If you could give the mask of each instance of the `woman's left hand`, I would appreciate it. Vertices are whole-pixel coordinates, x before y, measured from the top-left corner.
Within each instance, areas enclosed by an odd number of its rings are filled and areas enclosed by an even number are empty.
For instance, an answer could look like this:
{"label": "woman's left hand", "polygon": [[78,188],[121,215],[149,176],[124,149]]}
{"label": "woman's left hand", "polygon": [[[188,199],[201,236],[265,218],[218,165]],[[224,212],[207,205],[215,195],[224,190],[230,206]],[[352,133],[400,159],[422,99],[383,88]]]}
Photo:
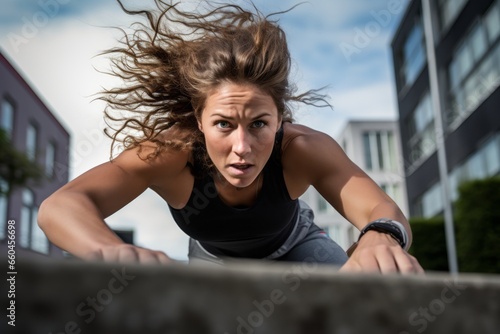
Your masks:
{"label": "woman's left hand", "polygon": [[390,235],[384,233],[380,233],[376,231],[369,231],[360,239],[356,248],[346,263],[339,270],[343,272],[377,272],[382,273],[423,274],[424,270],[420,265],[415,257],[406,252]]}

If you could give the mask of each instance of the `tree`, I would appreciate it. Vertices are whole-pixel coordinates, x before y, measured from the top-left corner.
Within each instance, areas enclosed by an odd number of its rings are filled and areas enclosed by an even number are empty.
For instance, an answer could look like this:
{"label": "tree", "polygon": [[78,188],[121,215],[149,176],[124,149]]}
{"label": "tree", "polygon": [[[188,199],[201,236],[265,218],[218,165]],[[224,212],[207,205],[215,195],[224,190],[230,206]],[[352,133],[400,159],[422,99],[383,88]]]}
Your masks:
{"label": "tree", "polygon": [[442,217],[428,219],[424,218],[411,218],[410,221],[413,237],[413,243],[408,252],[417,258],[423,268],[427,271],[449,271],[448,265],[444,221]]}
{"label": "tree", "polygon": [[28,158],[24,153],[19,151],[15,148],[6,132],[2,129],[0,129],[0,178],[5,181],[8,185],[6,189],[0,187],[0,195],[9,195],[13,188],[26,185],[31,180],[37,182],[41,181],[44,177],[43,169],[37,164]]}
{"label": "tree", "polygon": [[471,181],[462,184],[459,188],[459,197],[456,204],[457,244],[457,252],[460,272],[471,272],[500,273],[500,177]]}

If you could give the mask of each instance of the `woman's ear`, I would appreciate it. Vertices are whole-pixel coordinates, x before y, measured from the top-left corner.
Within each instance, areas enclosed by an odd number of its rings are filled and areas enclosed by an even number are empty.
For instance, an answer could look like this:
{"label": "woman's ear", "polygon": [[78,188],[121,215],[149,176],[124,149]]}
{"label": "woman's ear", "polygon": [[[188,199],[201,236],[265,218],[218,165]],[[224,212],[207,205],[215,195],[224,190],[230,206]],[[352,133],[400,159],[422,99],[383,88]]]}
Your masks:
{"label": "woman's ear", "polygon": [[197,122],[199,130],[203,133],[203,127],[200,119],[197,119]]}

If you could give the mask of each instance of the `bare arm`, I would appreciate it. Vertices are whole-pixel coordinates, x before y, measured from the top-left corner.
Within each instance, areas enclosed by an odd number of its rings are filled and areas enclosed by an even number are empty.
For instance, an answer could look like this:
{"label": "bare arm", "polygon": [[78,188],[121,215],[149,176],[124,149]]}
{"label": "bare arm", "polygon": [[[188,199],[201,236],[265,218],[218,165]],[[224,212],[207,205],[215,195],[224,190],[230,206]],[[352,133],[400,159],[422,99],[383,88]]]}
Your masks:
{"label": "bare arm", "polygon": [[[286,153],[287,165],[292,167],[294,175],[301,175],[307,185],[313,185],[320,193],[335,209],[360,230],[372,221],[381,218],[390,218],[403,223],[411,241],[411,229],[407,220],[393,200],[365,173],[348,158],[338,144],[330,137],[325,134],[304,127],[302,130],[303,134],[298,136],[290,143]],[[397,271],[404,272],[422,272],[421,267],[415,259],[403,250],[393,238],[386,234],[370,231],[363,236],[356,250],[343,268],[345,270],[359,270],[389,272]]]}
{"label": "bare arm", "polygon": [[143,262],[163,262],[168,258],[158,252],[144,250],[124,244],[111,230],[104,221],[105,218],[117,211],[137,197],[149,187],[158,182],[161,177],[172,177],[181,170],[183,154],[172,154],[159,158],[154,162],[145,161],[138,157],[136,149],[126,151],[114,160],[95,167],[62,187],[44,201],[40,207],[38,219],[41,228],[53,243],[78,257],[85,258],[101,258],[105,260],[137,260]]}

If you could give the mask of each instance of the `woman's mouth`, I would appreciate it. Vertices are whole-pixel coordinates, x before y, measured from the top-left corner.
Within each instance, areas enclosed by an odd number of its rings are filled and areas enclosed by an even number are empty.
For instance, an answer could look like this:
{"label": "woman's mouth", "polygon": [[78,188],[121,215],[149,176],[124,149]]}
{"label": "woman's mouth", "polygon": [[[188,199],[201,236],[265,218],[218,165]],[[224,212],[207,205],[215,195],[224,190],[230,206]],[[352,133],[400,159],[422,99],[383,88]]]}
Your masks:
{"label": "woman's mouth", "polygon": [[243,170],[248,168],[252,166],[253,165],[247,164],[231,164],[230,166],[235,168]]}
{"label": "woman's mouth", "polygon": [[229,168],[232,174],[239,176],[243,175],[248,174],[251,169],[254,166],[251,164],[231,164],[230,163]]}

